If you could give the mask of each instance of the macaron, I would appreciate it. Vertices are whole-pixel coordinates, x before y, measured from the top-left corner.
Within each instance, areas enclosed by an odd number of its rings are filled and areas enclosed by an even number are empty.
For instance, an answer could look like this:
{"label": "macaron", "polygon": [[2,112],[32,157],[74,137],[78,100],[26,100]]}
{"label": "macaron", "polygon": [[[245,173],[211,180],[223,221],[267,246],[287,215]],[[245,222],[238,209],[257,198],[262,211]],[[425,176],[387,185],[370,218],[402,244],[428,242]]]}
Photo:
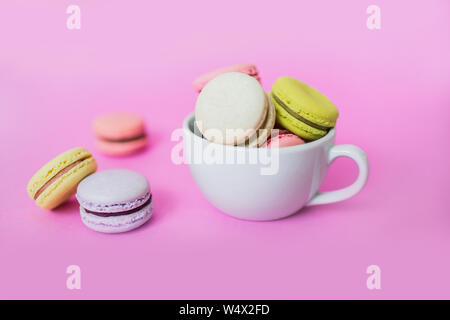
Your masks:
{"label": "macaron", "polygon": [[136,152],[144,148],[147,144],[147,133],[146,135],[144,120],[139,116],[135,114],[122,112],[118,113],[111,113],[102,115],[96,118],[93,124],[93,129],[96,136],[96,143],[98,148],[104,153],[110,155],[128,155]]}
{"label": "macaron", "polygon": [[300,145],[305,143],[301,138],[294,134],[293,134],[286,130],[280,130],[278,134],[276,135],[271,136],[269,140],[262,147],[272,148],[277,147],[286,147]]}
{"label": "macaron", "polygon": [[229,66],[212,71],[202,75],[195,79],[193,83],[193,87],[195,91],[200,92],[210,80],[224,73],[234,72],[238,72],[246,74],[253,77],[260,82],[260,78],[258,74],[258,71],[255,65],[251,64],[237,64],[235,65]]}
{"label": "macaron", "polygon": [[31,199],[35,200],[36,204],[41,208],[50,210],[55,208],[64,202],[73,195],[76,191],[77,186],[80,181],[89,175],[95,172],[97,168],[97,163],[89,151],[83,148],[74,148],[63,153],[51,160],[35,173],[28,183],[27,191]]}
{"label": "macaron", "polygon": [[[274,121],[274,109],[269,98],[258,81],[247,74],[236,72],[222,74],[216,77],[205,86],[198,96],[195,108],[195,123],[204,138],[212,142],[229,145],[239,145],[244,144],[257,134],[258,129],[263,128],[269,130],[273,129]],[[262,144],[268,136],[257,139],[257,144]]]}
{"label": "macaron", "polygon": [[80,212],[83,223],[89,228],[96,231],[106,233],[117,233],[126,232],[137,228],[149,220],[152,215],[153,209],[153,201],[149,183],[145,176],[137,172],[124,169],[111,169],[97,172],[85,179],[78,185],[76,197],[80,205]]}
{"label": "macaron", "polygon": [[307,140],[316,140],[326,135],[330,128],[334,127],[339,114],[337,109],[331,101],[317,90],[304,83],[289,77],[279,77],[273,85],[270,95],[274,103],[277,113],[277,121],[282,127]]}
{"label": "macaron", "polygon": [[276,110],[273,103],[272,99],[266,94],[267,103],[268,107],[267,115],[265,120],[261,126],[254,135],[250,137],[246,145],[250,147],[256,147],[261,146],[266,142],[268,138],[271,134],[271,132],[274,127],[276,120]]}

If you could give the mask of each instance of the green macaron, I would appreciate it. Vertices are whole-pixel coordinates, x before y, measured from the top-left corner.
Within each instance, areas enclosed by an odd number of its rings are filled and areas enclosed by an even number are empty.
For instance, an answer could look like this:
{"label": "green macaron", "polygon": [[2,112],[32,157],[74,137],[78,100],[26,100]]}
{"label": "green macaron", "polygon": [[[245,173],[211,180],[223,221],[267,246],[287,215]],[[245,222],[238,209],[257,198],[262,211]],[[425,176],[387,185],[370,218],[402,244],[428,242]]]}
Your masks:
{"label": "green macaron", "polygon": [[276,80],[272,87],[272,91],[270,95],[275,105],[277,116],[277,121],[282,127],[307,140],[316,140],[326,135],[330,128],[334,127],[339,114],[337,109],[332,102],[318,91],[308,85],[293,78],[287,77],[281,77]]}

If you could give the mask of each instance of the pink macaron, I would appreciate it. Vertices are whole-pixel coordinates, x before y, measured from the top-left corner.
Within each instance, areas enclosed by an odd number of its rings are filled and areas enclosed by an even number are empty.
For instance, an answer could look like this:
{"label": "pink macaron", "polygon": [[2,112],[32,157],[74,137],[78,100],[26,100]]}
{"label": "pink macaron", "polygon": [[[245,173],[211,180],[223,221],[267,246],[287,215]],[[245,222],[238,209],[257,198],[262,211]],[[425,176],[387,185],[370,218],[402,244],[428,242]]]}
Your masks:
{"label": "pink macaron", "polygon": [[97,147],[104,153],[110,155],[126,155],[134,153],[144,148],[147,144],[147,140],[148,140],[143,119],[138,115],[122,112],[118,113],[111,113],[102,115],[96,118],[93,125],[93,129],[97,139],[96,140]]}
{"label": "pink macaron", "polygon": [[238,64],[218,69],[208,73],[202,75],[195,79],[193,83],[193,87],[195,91],[200,92],[207,83],[214,78],[224,73],[235,72],[240,72],[249,75],[253,77],[260,82],[261,82],[256,66],[252,64]]}
{"label": "pink macaron", "polygon": [[279,131],[278,135],[272,136],[263,147],[273,148],[274,147],[286,147],[300,145],[305,143],[301,138],[294,134],[286,130],[279,130]]}

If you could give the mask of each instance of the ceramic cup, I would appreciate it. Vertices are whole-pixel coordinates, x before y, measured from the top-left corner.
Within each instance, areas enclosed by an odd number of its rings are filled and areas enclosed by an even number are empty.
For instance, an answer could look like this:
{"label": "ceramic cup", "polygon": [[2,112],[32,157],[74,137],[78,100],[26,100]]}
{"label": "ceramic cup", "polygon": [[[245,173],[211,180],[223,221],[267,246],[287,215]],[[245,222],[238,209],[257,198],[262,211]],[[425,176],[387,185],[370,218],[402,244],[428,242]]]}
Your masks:
{"label": "ceramic cup", "polygon": [[[334,145],[336,130],[332,128],[327,135],[315,141],[301,145],[279,148],[253,148],[234,146],[227,146],[210,142],[202,137],[195,129],[194,114],[190,114],[183,122],[183,155],[185,160],[189,165],[195,181],[207,199],[217,208],[227,214],[240,219],[264,221],[283,218],[295,213],[305,206],[332,203],[347,199],[358,193],[364,186],[368,178],[369,168],[367,156],[360,148],[352,145]],[[347,157],[353,159],[358,165],[359,173],[355,182],[351,185],[339,190],[321,193],[318,190],[326,175],[329,165],[338,157]]]}

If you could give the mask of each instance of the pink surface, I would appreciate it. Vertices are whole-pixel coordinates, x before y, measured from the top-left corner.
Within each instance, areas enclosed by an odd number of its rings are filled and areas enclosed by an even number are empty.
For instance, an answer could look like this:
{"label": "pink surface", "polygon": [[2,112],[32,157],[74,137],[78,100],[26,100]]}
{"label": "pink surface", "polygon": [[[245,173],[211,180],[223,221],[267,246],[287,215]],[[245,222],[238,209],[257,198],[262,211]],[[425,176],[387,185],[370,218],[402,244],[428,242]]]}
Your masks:
{"label": "pink surface", "polygon": [[[450,298],[450,217],[448,207],[449,158],[450,76],[450,3],[446,1],[375,1],[381,8],[381,30],[368,30],[366,9],[373,1],[279,1],[276,6],[247,1],[189,1],[167,2],[97,0],[49,1],[0,1],[0,140],[2,148],[0,197],[0,298],[339,298]],[[219,212],[207,202],[194,183],[187,166],[172,164],[170,154],[176,142],[170,140],[173,129],[180,128],[183,118],[193,110],[196,96],[192,91],[192,80],[208,69],[249,61],[258,67],[266,91],[279,75],[296,77],[324,93],[338,106],[337,143],[353,143],[367,151],[372,170],[367,186],[358,196],[340,203],[309,208],[294,216],[280,221],[265,223],[238,221]],[[74,146],[84,146],[93,152],[101,169],[128,168],[144,173],[150,181],[156,203],[151,222],[131,233],[116,235],[97,234],[82,225],[75,199],[53,212],[42,211],[26,195],[26,184],[35,171],[53,156]],[[151,144],[144,152],[125,158],[109,158],[96,151],[90,125],[95,116],[107,111],[125,109],[145,115]],[[356,177],[356,166],[349,160],[337,160],[330,170],[322,190],[329,190],[350,184]],[[82,15],[81,31],[66,29],[67,5],[79,4]],[[66,289],[67,265],[80,265],[82,273],[82,290]],[[366,268],[373,263],[381,267],[381,290],[366,289]]]}

